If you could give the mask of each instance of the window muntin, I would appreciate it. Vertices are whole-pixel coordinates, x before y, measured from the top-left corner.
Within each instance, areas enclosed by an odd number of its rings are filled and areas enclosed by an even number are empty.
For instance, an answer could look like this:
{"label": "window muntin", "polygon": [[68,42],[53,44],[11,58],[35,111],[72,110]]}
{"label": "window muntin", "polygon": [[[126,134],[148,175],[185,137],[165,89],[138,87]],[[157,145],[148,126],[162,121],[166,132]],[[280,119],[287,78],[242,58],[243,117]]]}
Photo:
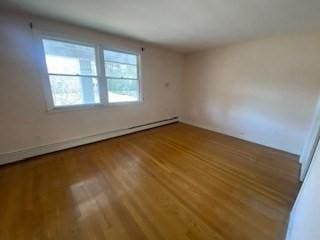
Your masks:
{"label": "window muntin", "polygon": [[108,89],[108,102],[112,103],[129,102],[134,102],[139,101],[140,90],[139,87],[139,77],[138,54],[127,53],[113,50],[104,50],[104,59],[105,71]]}
{"label": "window muntin", "polygon": [[42,39],[45,54],[45,58],[47,69],[54,106],[58,107],[78,105],[96,104],[100,103],[99,89],[96,63],[95,48],[90,46],[49,39]]}

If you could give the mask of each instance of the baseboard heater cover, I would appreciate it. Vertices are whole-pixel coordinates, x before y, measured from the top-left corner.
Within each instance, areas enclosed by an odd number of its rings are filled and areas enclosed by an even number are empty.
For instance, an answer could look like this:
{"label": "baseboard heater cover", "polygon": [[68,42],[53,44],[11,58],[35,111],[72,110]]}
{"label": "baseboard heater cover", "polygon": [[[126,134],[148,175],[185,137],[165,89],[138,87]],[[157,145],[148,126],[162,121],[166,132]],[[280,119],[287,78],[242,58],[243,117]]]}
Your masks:
{"label": "baseboard heater cover", "polygon": [[19,161],[29,158],[45,154],[62,150],[83,145],[100,141],[120,136],[152,128],[157,127],[168,124],[177,122],[179,121],[178,117],[172,117],[172,118],[160,120],[160,121],[151,122],[127,128],[115,130],[98,134],[93,135],[80,138],[73,139],[61,142],[30,148],[7,153],[0,154],[0,165],[2,165]]}

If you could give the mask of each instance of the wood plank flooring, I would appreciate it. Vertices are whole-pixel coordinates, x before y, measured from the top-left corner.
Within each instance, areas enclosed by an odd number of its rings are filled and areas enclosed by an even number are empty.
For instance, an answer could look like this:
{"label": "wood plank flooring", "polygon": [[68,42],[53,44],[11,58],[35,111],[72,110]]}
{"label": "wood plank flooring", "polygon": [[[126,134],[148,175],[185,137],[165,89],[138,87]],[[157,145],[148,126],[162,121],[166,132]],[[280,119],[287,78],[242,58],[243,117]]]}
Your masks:
{"label": "wood plank flooring", "polygon": [[98,240],[107,239],[116,240],[137,239],[190,240],[194,239],[241,240],[271,240],[284,238],[288,217],[299,187],[298,178],[299,166],[296,156],[181,123],[177,123],[134,134],[45,155],[14,164],[0,167],[0,240],[44,240],[48,239],[61,240]]}

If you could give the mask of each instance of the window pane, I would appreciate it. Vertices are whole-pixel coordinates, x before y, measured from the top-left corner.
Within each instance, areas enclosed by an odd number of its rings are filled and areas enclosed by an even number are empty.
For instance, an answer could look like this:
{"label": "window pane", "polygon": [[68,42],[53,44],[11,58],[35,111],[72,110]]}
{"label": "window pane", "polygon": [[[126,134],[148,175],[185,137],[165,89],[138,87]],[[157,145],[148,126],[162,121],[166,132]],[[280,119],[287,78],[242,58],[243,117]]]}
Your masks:
{"label": "window pane", "polygon": [[105,71],[107,79],[108,89],[108,101],[112,103],[117,102],[131,102],[139,100],[139,85],[138,65],[137,55],[114,51],[109,50],[105,50],[104,53],[105,67]]}
{"label": "window pane", "polygon": [[47,67],[49,74],[69,74],[90,75],[97,76],[95,57],[95,49],[92,47],[64,42],[52,40],[43,39],[43,42]]}
{"label": "window pane", "polygon": [[50,84],[54,102],[54,106],[69,106],[83,104],[89,104],[100,103],[99,93],[98,82],[97,78],[85,77],[61,76],[49,76],[50,80]]}
{"label": "window pane", "polygon": [[108,84],[108,96],[109,102],[127,102],[138,101],[139,99],[139,84],[138,80],[122,79],[107,78]]}
{"label": "window pane", "polygon": [[122,63],[126,64],[130,64],[137,65],[137,55],[120,52],[116,51],[106,50],[104,52],[104,60],[107,61]]}
{"label": "window pane", "polygon": [[107,77],[120,78],[127,78],[136,79],[138,78],[137,71],[137,66],[135,65],[119,64],[121,63],[106,62],[105,65],[106,71],[106,75]]}

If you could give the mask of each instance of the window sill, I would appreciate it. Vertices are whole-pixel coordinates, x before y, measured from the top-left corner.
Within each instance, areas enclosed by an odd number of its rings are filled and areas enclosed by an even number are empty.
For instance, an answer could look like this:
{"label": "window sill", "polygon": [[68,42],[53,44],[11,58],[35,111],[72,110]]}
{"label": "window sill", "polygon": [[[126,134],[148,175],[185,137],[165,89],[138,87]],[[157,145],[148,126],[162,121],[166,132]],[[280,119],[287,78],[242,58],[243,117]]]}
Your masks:
{"label": "window sill", "polygon": [[75,105],[69,106],[53,107],[48,109],[47,112],[50,113],[57,113],[62,112],[77,111],[86,110],[101,109],[105,109],[109,107],[118,107],[122,106],[139,105],[143,103],[143,101],[141,100],[140,101],[124,102],[117,102],[105,104],[102,103],[98,104],[93,104]]}
{"label": "window sill", "polygon": [[142,104],[144,102],[141,100],[137,100],[139,101],[133,101],[121,102],[117,102],[109,103],[105,106],[114,107],[121,106],[136,105]]}

